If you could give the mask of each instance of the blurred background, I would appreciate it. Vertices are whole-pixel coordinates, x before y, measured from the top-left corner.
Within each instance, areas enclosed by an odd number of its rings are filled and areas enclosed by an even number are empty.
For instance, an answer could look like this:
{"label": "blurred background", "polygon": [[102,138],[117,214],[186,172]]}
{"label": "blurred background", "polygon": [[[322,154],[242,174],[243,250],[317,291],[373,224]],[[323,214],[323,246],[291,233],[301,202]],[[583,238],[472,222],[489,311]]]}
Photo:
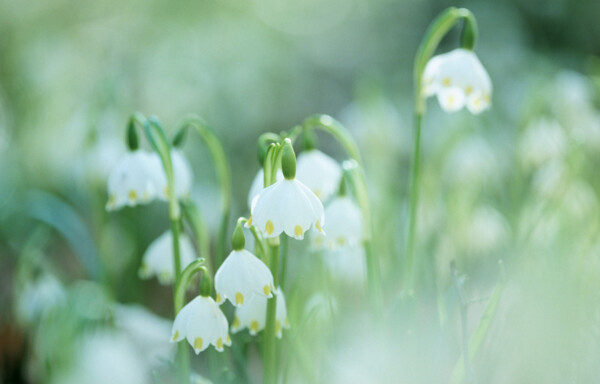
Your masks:
{"label": "blurred background", "polygon": [[[233,205],[231,221],[248,212],[247,193],[258,168],[256,140],[262,132],[288,130],[313,113],[326,113],[345,123],[362,151],[374,218],[374,247],[383,271],[384,325],[373,325],[360,265],[325,269],[322,255],[314,255],[298,244],[291,244],[288,303],[292,329],[284,334],[283,362],[286,382],[444,383],[455,375],[462,349],[460,306],[449,263],[454,260],[462,292],[469,301],[466,312],[468,336],[474,334],[495,288],[501,286],[500,301],[483,340],[470,362],[469,381],[491,383],[591,383],[600,381],[600,109],[600,2],[593,0],[463,2],[370,0],[128,1],[75,2],[62,0],[29,2],[0,0],[0,383],[92,382],[163,382],[173,351],[168,341],[173,316],[171,290],[154,280],[140,280],[137,273],[145,248],[169,227],[166,203],[105,212],[107,173],[125,152],[125,124],[133,111],[158,116],[170,135],[184,114],[202,115],[222,141],[233,171]],[[467,7],[477,16],[480,33],[476,51],[494,84],[492,108],[477,117],[463,111],[447,115],[430,99],[423,129],[423,171],[417,259],[419,300],[407,307],[400,297],[412,139],[412,67],[416,50],[428,25],[439,12],[451,5]],[[184,150],[194,169],[194,196],[214,240],[219,224],[219,193],[210,157],[201,141],[191,137]],[[217,382],[258,382],[261,365],[255,342],[245,333],[234,338],[238,353],[226,375],[215,375],[206,356],[192,357],[196,372]],[[319,137],[319,148],[341,162],[345,159],[341,147],[325,135]],[[441,44],[440,53],[458,46],[458,27]]]}

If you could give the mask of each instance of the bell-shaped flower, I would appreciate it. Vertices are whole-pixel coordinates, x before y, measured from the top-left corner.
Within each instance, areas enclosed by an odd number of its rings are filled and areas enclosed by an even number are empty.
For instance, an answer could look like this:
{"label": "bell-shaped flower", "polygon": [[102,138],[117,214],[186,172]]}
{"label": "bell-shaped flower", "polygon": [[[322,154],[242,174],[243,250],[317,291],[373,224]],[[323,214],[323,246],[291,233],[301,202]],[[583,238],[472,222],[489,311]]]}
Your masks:
{"label": "bell-shaped flower", "polygon": [[322,228],[325,219],[322,203],[310,189],[296,179],[284,179],[264,189],[256,199],[251,210],[251,217],[248,224],[256,225],[263,233],[265,238],[277,237],[283,232],[289,236],[300,240],[304,238],[304,233],[313,225],[318,231],[323,232]]}
{"label": "bell-shaped flower", "polygon": [[[167,231],[158,238],[152,242],[144,254],[142,263],[138,272],[139,278],[147,279],[156,276],[161,284],[165,285],[172,284],[174,279],[173,248],[173,239],[171,231]],[[183,233],[179,235],[180,257],[182,271],[188,265],[196,259],[195,251],[191,241],[187,235]]]}
{"label": "bell-shaped flower", "polygon": [[108,191],[109,199],[105,209],[110,210],[116,210],[121,208],[126,205],[131,206],[148,203],[157,197],[158,192],[155,179],[160,176],[161,169],[156,167],[151,154],[142,150],[136,150],[132,152],[129,152],[119,160],[110,173],[108,179]]}
{"label": "bell-shaped flower", "polygon": [[313,247],[318,248],[325,247],[329,249],[334,249],[348,245],[353,246],[358,245],[363,239],[363,227],[362,212],[356,203],[349,196],[342,196],[332,199],[325,209],[325,215],[328,221],[328,232],[326,237],[320,233],[315,233],[312,242]]}
{"label": "bell-shaped flower", "polygon": [[424,70],[423,81],[423,93],[426,97],[436,95],[443,110],[450,112],[462,109],[465,105],[471,113],[477,114],[486,109],[491,105],[492,84],[489,75],[473,51],[459,48],[450,52],[433,57],[427,64]]}
{"label": "bell-shaped flower", "polygon": [[231,341],[228,331],[228,323],[225,316],[216,303],[211,297],[203,296],[198,296],[182,308],[177,315],[173,324],[171,338],[171,342],[178,342],[186,338],[189,343],[194,349],[196,354],[198,354],[212,344],[217,351],[223,351],[223,345],[231,346]]}
{"label": "bell-shaped flower", "polygon": [[[186,198],[190,197],[193,180],[193,173],[189,163],[181,150],[174,148],[171,151],[171,158],[173,171],[175,191],[177,198]],[[165,176],[164,169],[155,179],[159,196],[163,200],[167,200],[169,196],[169,192],[166,175]],[[162,164],[158,155],[155,155],[155,162],[162,168]]]}
{"label": "bell-shaped flower", "polygon": [[[245,305],[237,308],[234,320],[232,324],[232,332],[235,333],[248,327],[250,334],[254,336],[266,326],[266,320],[267,298],[260,295],[254,295]],[[276,318],[275,327],[277,338],[282,338],[282,328],[289,329],[290,325],[287,315],[285,297],[280,287],[274,291],[277,302],[276,307]]]}
{"label": "bell-shaped flower", "polygon": [[217,294],[217,303],[221,304],[226,298],[234,305],[241,306],[254,295],[259,295],[265,297],[272,297],[272,291],[274,290],[272,273],[269,269],[263,262],[250,252],[244,249],[232,251],[217,271],[215,275],[215,287]]}
{"label": "bell-shaped flower", "polygon": [[[264,189],[264,169],[261,167],[254,179],[250,188],[248,196],[248,207],[251,208],[254,200]],[[280,181],[284,179],[282,171],[279,169],[276,174],[276,181]]]}
{"label": "bell-shaped flower", "polygon": [[320,200],[324,202],[333,194],[337,191],[342,175],[342,170],[339,163],[319,150],[315,149],[301,152],[297,159],[297,169],[296,178],[307,186]]}

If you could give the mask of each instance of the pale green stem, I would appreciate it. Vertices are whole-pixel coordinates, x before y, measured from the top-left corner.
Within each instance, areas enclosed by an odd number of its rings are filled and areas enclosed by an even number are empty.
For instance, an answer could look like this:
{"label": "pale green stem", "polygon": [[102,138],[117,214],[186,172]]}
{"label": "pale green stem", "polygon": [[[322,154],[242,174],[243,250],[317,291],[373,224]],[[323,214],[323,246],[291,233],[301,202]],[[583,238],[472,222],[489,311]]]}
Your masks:
{"label": "pale green stem", "polygon": [[[263,350],[263,384],[276,384],[278,373],[276,347],[276,311],[277,299],[275,295],[267,301],[266,323],[263,335],[264,339]],[[279,273],[279,253],[280,247],[279,236],[268,240],[271,257],[269,266],[274,278],[274,285],[277,289],[279,283],[278,279]]]}

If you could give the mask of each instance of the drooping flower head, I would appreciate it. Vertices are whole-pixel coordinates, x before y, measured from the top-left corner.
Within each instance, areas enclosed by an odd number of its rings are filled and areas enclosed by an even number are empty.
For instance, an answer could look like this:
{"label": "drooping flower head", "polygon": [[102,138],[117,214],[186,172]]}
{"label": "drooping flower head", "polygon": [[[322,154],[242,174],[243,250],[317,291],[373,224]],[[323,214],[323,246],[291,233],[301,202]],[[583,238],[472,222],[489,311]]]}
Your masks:
{"label": "drooping flower head", "polygon": [[353,246],[358,245],[363,239],[363,223],[361,210],[353,200],[347,196],[340,196],[331,200],[325,209],[325,215],[328,219],[328,232],[326,237],[319,233],[315,234],[313,238],[313,246],[319,248],[324,246],[329,249],[334,249],[348,245]]}
{"label": "drooping flower head", "polygon": [[423,92],[426,97],[436,95],[441,107],[447,112],[457,111],[466,106],[472,114],[477,114],[490,107],[491,103],[492,85],[489,75],[473,51],[461,47],[450,52],[433,57],[426,65],[423,76]]}
{"label": "drooping flower head", "polygon": [[263,233],[264,237],[269,238],[278,236],[283,232],[296,239],[304,239],[304,233],[313,226],[321,232],[324,224],[324,213],[322,203],[312,191],[301,182],[295,179],[296,169],[295,155],[290,143],[286,143],[283,148],[282,163],[282,168],[284,179],[264,189],[255,200],[251,209],[251,217],[247,225],[256,225]]}
{"label": "drooping flower head", "polygon": [[195,353],[198,354],[212,344],[218,352],[222,352],[224,345],[231,346],[231,341],[228,331],[228,324],[227,319],[214,300],[210,297],[200,295],[191,301],[180,310],[175,319],[172,329],[171,342],[179,342],[185,338],[194,349]]}
{"label": "drooping flower head", "polygon": [[132,206],[149,203],[156,197],[158,192],[155,180],[162,172],[162,168],[158,167],[152,159],[152,155],[146,151],[140,150],[135,150],[126,154],[114,167],[110,173],[108,180],[108,191],[109,199],[105,209],[110,210],[116,210],[121,208],[126,205]]}
{"label": "drooping flower head", "polygon": [[300,153],[297,160],[297,179],[305,185],[324,203],[330,196],[336,192],[340,182],[342,174],[342,170],[339,163],[327,155],[317,149],[313,149]]}
{"label": "drooping flower head", "polygon": [[[253,181],[249,191],[248,198],[248,208],[251,208],[254,200],[264,189],[264,170],[262,167],[258,172]],[[280,181],[284,179],[282,171],[279,169],[276,174],[276,181]]]}
{"label": "drooping flower head", "polygon": [[[153,241],[144,254],[142,263],[138,272],[140,278],[147,279],[156,276],[162,285],[172,284],[174,279],[173,248],[173,240],[171,231],[167,231],[154,241]],[[182,233],[179,238],[181,265],[182,271],[188,265],[196,259],[195,252],[191,241],[187,235]]]}
{"label": "drooping flower head", "polygon": [[272,291],[274,290],[272,273],[269,269],[263,262],[250,252],[244,249],[245,241],[242,227],[239,223],[234,232],[232,241],[234,250],[229,255],[217,271],[215,275],[215,287],[217,294],[217,303],[221,304],[227,298],[234,306],[241,306],[254,295],[259,295],[268,298],[272,297]]}
{"label": "drooping flower head", "polygon": [[[246,328],[249,330],[250,334],[254,336],[260,331],[264,329],[266,325],[266,318],[267,298],[259,295],[255,295],[243,306],[236,308],[236,312],[231,331],[236,333]],[[277,337],[282,338],[282,328],[290,329],[290,324],[287,315],[286,302],[281,287],[274,291],[277,300],[276,311],[276,317],[275,328]]]}

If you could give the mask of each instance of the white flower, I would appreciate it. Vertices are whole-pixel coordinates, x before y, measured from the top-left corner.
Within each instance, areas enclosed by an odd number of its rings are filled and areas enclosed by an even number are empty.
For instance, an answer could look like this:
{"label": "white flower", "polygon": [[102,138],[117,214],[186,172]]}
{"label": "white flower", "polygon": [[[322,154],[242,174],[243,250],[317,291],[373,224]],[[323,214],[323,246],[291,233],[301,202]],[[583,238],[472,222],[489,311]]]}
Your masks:
{"label": "white flower", "polygon": [[151,154],[142,150],[138,150],[128,153],[118,161],[110,173],[108,180],[108,189],[109,199],[105,209],[110,210],[116,210],[126,205],[131,206],[148,203],[154,199],[157,195],[157,190],[155,180],[158,174],[160,176],[161,169],[156,167]]}
{"label": "white flower", "polygon": [[[142,263],[138,273],[140,278],[147,279],[156,275],[160,283],[164,285],[171,284],[174,280],[173,249],[173,239],[171,231],[167,231],[158,238],[152,242],[144,254]],[[179,235],[180,254],[181,266],[182,270],[197,258],[191,241],[187,235],[183,233]]]}
{"label": "white flower", "polygon": [[216,273],[215,278],[215,287],[217,294],[217,303],[221,304],[226,299],[236,306],[242,306],[246,300],[257,294],[266,297],[272,297],[273,285],[273,277],[270,270],[263,262],[250,252],[244,249],[239,250],[233,250],[225,260]]}
{"label": "white flower", "polygon": [[523,164],[529,167],[537,168],[550,161],[561,157],[566,152],[566,148],[568,144],[568,138],[562,127],[557,121],[542,118],[529,124],[519,140],[518,149],[519,156]]}
{"label": "white flower", "polygon": [[[259,331],[263,330],[266,324],[266,318],[267,298],[260,295],[254,295],[246,305],[236,308],[236,314],[232,326],[232,332],[236,333],[244,328],[248,328],[251,335],[256,335]],[[285,299],[281,287],[274,291],[277,300],[276,311],[276,322],[275,327],[277,338],[282,338],[282,328],[289,329],[290,325],[288,319]]]}
{"label": "white flower", "polygon": [[[193,178],[193,173],[189,163],[181,150],[175,148],[171,150],[171,159],[174,179],[175,191],[177,198],[188,198],[191,193]],[[161,169],[161,173],[156,176],[155,181],[159,195],[162,200],[167,200],[169,195],[166,175],[162,167],[161,161],[158,155],[155,153],[154,160]]]}
{"label": "white flower", "polygon": [[461,48],[433,57],[426,65],[423,77],[423,92],[426,97],[436,95],[441,106],[446,112],[457,111],[466,106],[472,114],[477,114],[489,107],[491,103],[492,84],[489,75],[475,54],[469,50]]}
{"label": "white flower", "polygon": [[356,245],[352,246],[345,246],[326,251],[322,257],[333,278],[349,283],[355,287],[362,287],[360,284],[364,283],[367,275],[366,264],[366,255],[364,247]]}
{"label": "white flower", "polygon": [[336,161],[322,152],[316,149],[301,152],[297,159],[297,169],[296,178],[312,190],[321,201],[325,201],[338,190],[340,181],[342,176],[342,170],[340,164]]}
{"label": "white flower", "polygon": [[292,179],[284,179],[264,189],[255,200],[251,210],[251,216],[247,226],[254,224],[261,230],[266,238],[277,237],[284,231],[288,236],[298,239],[304,239],[304,233],[313,225],[318,230],[323,232],[322,227],[324,223],[324,213],[322,203],[312,191],[298,180]]}
{"label": "white flower", "polygon": [[65,289],[62,284],[57,278],[50,274],[45,273],[39,277],[34,281],[29,281],[22,287],[20,292],[16,297],[16,310],[17,318],[27,324],[35,322],[53,309],[62,305],[67,302],[67,295]]}
{"label": "white flower", "polygon": [[210,297],[198,296],[181,309],[177,315],[173,324],[171,339],[172,342],[178,342],[186,338],[197,354],[206,349],[211,343],[217,351],[223,351],[223,345],[231,346],[231,341],[228,331],[228,324],[227,319],[214,300]]}
{"label": "white flower", "polygon": [[[258,172],[253,181],[248,195],[248,207],[251,208],[254,200],[264,189],[264,169],[260,168],[259,172]],[[280,181],[284,179],[283,173],[280,168],[276,173],[276,181]]]}
{"label": "white flower", "polygon": [[347,196],[341,196],[333,199],[327,206],[324,213],[328,220],[328,232],[326,237],[320,233],[316,233],[313,239],[313,245],[317,248],[324,246],[330,249],[338,248],[347,245],[353,246],[359,244],[363,239],[363,223],[361,210],[353,200]]}

